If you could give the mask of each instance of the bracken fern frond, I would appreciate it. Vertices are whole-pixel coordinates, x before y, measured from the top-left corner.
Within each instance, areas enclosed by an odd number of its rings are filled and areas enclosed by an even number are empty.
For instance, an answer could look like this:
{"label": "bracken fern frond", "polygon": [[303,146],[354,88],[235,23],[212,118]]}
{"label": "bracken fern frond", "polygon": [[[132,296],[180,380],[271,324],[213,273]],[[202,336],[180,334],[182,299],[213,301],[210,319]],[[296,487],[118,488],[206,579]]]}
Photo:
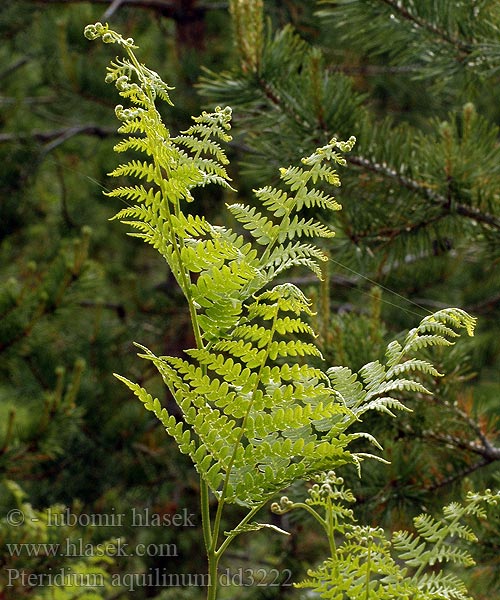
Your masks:
{"label": "bracken fern frond", "polygon": [[[315,238],[331,239],[333,231],[313,217],[306,220],[298,214],[304,207],[337,210],[341,206],[324,190],[341,184],[335,167],[347,164],[342,154],[352,149],[354,137],[345,142],[334,139],[302,160],[300,165],[280,169],[280,187],[266,186],[254,191],[258,207],[236,202],[228,207],[244,233],[211,224],[203,217],[190,215],[186,207],[195,199],[197,189],[213,183],[231,189],[223,143],[230,142],[231,109],[217,107],[213,113],[203,112],[185,132],[172,136],[155,105],[159,99],[171,104],[169,86],[136,59],[133,42],[98,22],[85,29],[86,37],[120,45],[128,56],[111,63],[106,79],[131,106],[116,105],[116,113],[124,139],[115,146],[117,153],[131,151],[142,156],[121,164],[110,174],[115,177],[133,177],[137,184],[117,187],[107,195],[132,203],[115,216],[134,230],[131,234],[156,247],[167,263],[187,301],[196,344],[181,357],[159,356],[139,345],[141,357],[155,364],[182,416],[176,418],[141,386],[121,376],[117,376],[160,421],[183,453],[189,455],[200,477],[203,529],[211,576],[215,582],[219,557],[236,534],[264,527],[249,520],[264,503],[296,480],[320,477],[323,472],[350,463],[358,467],[371,454],[350,451],[351,442],[364,439],[378,448],[377,441],[368,433],[348,433],[349,427],[371,409],[391,413],[405,408],[397,396],[402,392],[430,393],[417,378],[420,374],[440,375],[430,363],[414,356],[422,347],[449,345],[463,327],[472,336],[474,319],[459,309],[446,309],[424,319],[403,341],[389,344],[385,364],[372,361],[355,374],[343,366],[324,371],[308,363],[322,360],[310,322],[313,306],[300,289],[291,283],[275,284],[274,280],[288,268],[305,266],[321,277],[320,263],[328,259]],[[389,554],[389,545],[379,530],[341,525],[346,539],[335,567],[341,590],[356,590],[354,597],[389,598],[381,592],[396,585],[411,586]],[[247,516],[220,542],[222,511],[227,502],[247,506]],[[311,579],[325,599],[341,597],[328,583],[333,563],[327,562]],[[348,519],[350,511],[341,505],[350,495],[329,482],[328,507],[336,506],[339,515]],[[396,543],[416,561],[423,556],[410,538],[399,537]],[[418,534],[425,538],[441,531],[433,522],[422,521]],[[443,544],[435,559],[460,560],[460,556]],[[211,515],[209,489],[218,501],[215,516]],[[307,507],[312,511],[321,498],[318,494]],[[456,526],[455,535],[467,536],[467,530]],[[436,580],[427,584],[438,586],[445,580]]]}

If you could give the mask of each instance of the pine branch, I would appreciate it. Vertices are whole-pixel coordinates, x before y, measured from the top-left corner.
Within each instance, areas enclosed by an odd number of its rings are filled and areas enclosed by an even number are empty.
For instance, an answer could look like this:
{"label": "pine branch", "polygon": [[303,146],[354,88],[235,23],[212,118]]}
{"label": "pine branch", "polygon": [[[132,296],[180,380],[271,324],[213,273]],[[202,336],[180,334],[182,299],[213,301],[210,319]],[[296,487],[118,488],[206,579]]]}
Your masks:
{"label": "pine branch", "polygon": [[[448,402],[444,402],[445,406],[469,427],[475,435],[480,440],[480,444],[474,441],[467,441],[461,438],[456,438],[447,434],[443,434],[430,432],[426,437],[432,437],[432,439],[446,443],[450,443],[461,449],[469,451],[479,455],[489,462],[493,462],[500,459],[500,447],[496,447],[488,438],[478,422],[471,417],[468,413],[461,409],[456,404]],[[442,407],[443,403],[436,396],[429,400]]]}
{"label": "pine branch", "polygon": [[[0,105],[15,105],[21,103],[29,105],[44,104],[53,104],[57,98],[57,96],[26,96],[21,99],[16,97],[8,96],[0,96]],[[1,74],[0,77],[1,80]]]}
{"label": "pine branch", "polygon": [[500,447],[495,447],[487,440],[482,444],[472,441],[468,441],[458,437],[442,433],[429,432],[424,432],[423,438],[432,439],[442,444],[446,444],[451,445],[459,449],[468,451],[483,457],[490,462],[500,460]]}
{"label": "pine branch", "polygon": [[500,219],[493,215],[482,211],[472,206],[468,206],[458,202],[453,202],[453,210],[451,210],[450,204],[450,198],[437,193],[430,188],[402,175],[395,170],[360,156],[353,156],[351,155],[347,157],[348,162],[370,172],[385,176],[396,181],[402,186],[429,200],[443,210],[443,216],[450,214],[455,213],[475,221],[489,226],[500,231]]}
{"label": "pine branch", "polygon": [[464,57],[470,54],[473,48],[468,44],[466,44],[459,39],[451,36],[431,23],[423,19],[418,17],[413,14],[403,6],[402,2],[394,0],[379,0],[389,6],[392,10],[396,12],[404,19],[412,23],[420,28],[425,29],[435,36],[446,42],[462,52]]}
{"label": "pine branch", "polygon": [[450,486],[457,481],[462,481],[464,478],[482,468],[491,464],[493,462],[488,459],[483,459],[465,468],[460,470],[449,476],[431,485],[425,487],[424,489],[429,492],[432,492],[444,487]]}
{"label": "pine branch", "polygon": [[[437,193],[432,189],[400,174],[396,170],[372,161],[361,156],[350,155],[346,158],[348,162],[369,172],[384,176],[398,182],[401,186],[429,200],[441,209],[443,213],[429,221],[422,221],[414,227],[423,227],[434,220],[438,220],[451,214],[451,204],[453,204],[453,213],[486,225],[500,231],[500,219],[494,215],[480,210],[473,206],[468,206],[455,200],[451,203],[451,198]],[[284,102],[265,78],[259,77],[257,81],[266,98],[275,106],[294,121],[302,128],[303,122],[300,116],[294,112],[290,105]],[[373,235],[388,235],[393,237],[401,232],[398,230],[387,230]],[[318,123],[318,128],[322,130],[325,136],[329,137],[331,133],[325,129],[325,124]]]}
{"label": "pine branch", "polygon": [[467,311],[475,314],[489,312],[496,306],[500,303],[500,293],[491,296],[486,298],[467,307]]}
{"label": "pine branch", "polygon": [[126,310],[125,305],[121,303],[105,302],[99,302],[87,300],[82,300],[84,301],[79,302],[79,306],[86,308],[102,308],[113,311],[115,312],[120,321],[126,321]]}
{"label": "pine branch", "polygon": [[420,65],[385,65],[367,64],[355,65],[341,64],[328,66],[328,72],[335,73],[342,73],[346,75],[360,75],[373,76],[404,73],[414,73],[420,70]]}

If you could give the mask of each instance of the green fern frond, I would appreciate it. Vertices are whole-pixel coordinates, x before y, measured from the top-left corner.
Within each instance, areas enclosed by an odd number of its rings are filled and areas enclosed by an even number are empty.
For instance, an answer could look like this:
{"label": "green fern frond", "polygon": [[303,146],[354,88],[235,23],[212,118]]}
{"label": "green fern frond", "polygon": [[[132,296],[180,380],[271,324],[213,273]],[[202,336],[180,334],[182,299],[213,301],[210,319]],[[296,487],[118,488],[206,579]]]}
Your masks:
{"label": "green fern frond", "polygon": [[436,598],[447,600],[473,600],[469,594],[466,585],[458,577],[451,574],[441,573],[432,573],[424,574],[419,581],[418,590],[422,597],[426,599],[432,600]]}
{"label": "green fern frond", "polygon": [[[125,199],[125,200],[143,203],[148,207],[153,204],[159,202],[159,192],[152,188],[147,189],[142,185],[138,186],[118,187],[106,194],[110,197],[117,197]],[[135,206],[123,210],[114,217],[120,219],[123,217],[127,217],[134,215],[134,210],[140,210],[144,207]],[[151,212],[146,214],[151,215],[149,220],[152,220],[153,216],[152,209],[150,209]],[[137,215],[140,219],[145,220],[145,216],[141,215]]]}
{"label": "green fern frond", "polygon": [[125,152],[129,150],[132,150],[137,152],[141,152],[147,155],[151,155],[150,144],[148,140],[143,138],[135,137],[128,137],[119,142],[113,147],[114,151],[118,153]]}
{"label": "green fern frond", "polygon": [[356,411],[357,419],[366,412],[371,411],[376,411],[385,413],[392,417],[397,417],[393,410],[401,411],[412,412],[410,409],[397,399],[390,397],[379,397],[374,400],[365,403],[361,408]]}
{"label": "green fern frond", "polygon": [[153,412],[164,426],[167,432],[174,438],[178,445],[181,452],[187,454],[194,452],[195,448],[195,444],[191,440],[190,434],[189,430],[185,429],[182,422],[177,422],[173,416],[169,416],[167,410],[161,406],[160,402],[156,397],[155,399],[142,387],[115,373],[115,377],[124,383],[139,399],[143,403],[146,410]]}
{"label": "green fern frond", "polygon": [[213,133],[210,128],[203,128],[207,131],[205,131],[200,127],[196,129],[193,126],[182,135],[172,138],[172,142],[185,147],[195,154],[198,153],[211,154],[216,157],[220,164],[226,165],[229,162],[222,147],[217,143],[209,139],[198,139],[193,136],[194,132],[199,133],[211,134]]}
{"label": "green fern frond", "polygon": [[241,204],[233,204],[228,207],[238,221],[242,223],[244,228],[250,231],[251,234],[260,245],[268,245],[274,237],[275,238],[279,230],[278,224],[277,226],[269,219],[258,212],[255,207],[251,207]]}
{"label": "green fern frond", "polygon": [[359,406],[363,401],[366,396],[366,393],[361,382],[358,381],[357,374],[353,373],[348,367],[333,367],[327,370],[327,374],[331,381],[334,389],[348,408],[353,409]]}
{"label": "green fern frond", "polygon": [[306,237],[329,238],[334,237],[335,233],[328,227],[316,222],[313,218],[308,221],[304,219],[299,219],[296,215],[287,225],[285,230],[280,232],[278,236],[278,242],[281,244],[288,239],[290,240],[304,236]]}
{"label": "green fern frond", "polygon": [[398,553],[399,558],[404,561],[409,567],[419,567],[422,563],[422,556],[425,552],[426,548],[426,543],[418,537],[407,531],[398,531],[393,534],[392,539],[393,546]]}
{"label": "green fern frond", "polygon": [[500,493],[492,494],[490,490],[486,490],[483,494],[468,494],[465,504],[453,503],[443,509],[443,518],[438,520],[427,514],[422,514],[414,519],[417,534],[411,534],[407,532],[396,532],[393,536],[393,545],[399,556],[403,560],[410,566],[418,568],[417,575],[423,572],[425,568],[438,562],[450,562],[465,566],[472,566],[474,562],[469,552],[455,546],[452,539],[460,538],[470,542],[476,541],[476,537],[468,525],[462,521],[467,517],[475,515],[485,516],[484,505],[496,503],[500,497]]}
{"label": "green fern frond", "polygon": [[[266,291],[255,297],[256,302],[249,307],[249,313],[250,317],[258,315],[269,319],[274,317],[274,313],[272,310],[262,313],[261,309],[265,306],[275,306],[277,310],[285,312],[292,312],[298,315],[302,313],[309,315],[313,315],[310,307],[312,304],[298,287],[290,283],[285,283],[274,286],[271,290]],[[264,301],[271,304],[264,304]]]}
{"label": "green fern frond", "polygon": [[276,319],[275,323],[275,327],[277,332],[282,335],[289,333],[295,334],[296,333],[306,333],[312,337],[317,337],[315,332],[312,327],[308,324],[299,319],[287,317]]}
{"label": "green fern frond", "polygon": [[[454,344],[451,340],[459,335],[457,330],[465,328],[468,335],[473,336],[476,319],[460,309],[452,308],[439,311],[424,318],[418,327],[410,331],[407,335],[402,346],[398,341],[394,341],[389,344],[386,353],[388,372],[390,377],[408,370],[422,370],[436,376],[429,364],[414,361],[406,363],[401,363],[407,354],[429,346]],[[429,336],[428,332],[433,332]]]}
{"label": "green fern frond", "polygon": [[226,262],[234,261],[239,255],[238,250],[233,244],[227,243],[226,240],[217,238],[205,240],[186,238],[183,246],[181,250],[181,258],[184,264],[186,264],[191,272],[199,273],[207,270],[211,268],[218,270],[224,266],[227,268]]}
{"label": "green fern frond", "polygon": [[456,331],[465,328],[468,335],[473,336],[476,319],[467,314],[465,311],[455,308],[441,310],[424,318],[418,327],[410,331],[407,336],[404,343],[403,353],[412,351],[413,352],[425,347],[437,345],[453,345],[452,341],[447,338],[456,338],[460,334]]}
{"label": "green fern frond", "polygon": [[402,374],[408,374],[412,372],[419,372],[423,374],[427,374],[436,377],[440,377],[444,374],[439,373],[432,364],[427,361],[420,359],[411,359],[396,365],[389,370],[389,376],[398,376]]}
{"label": "green fern frond", "polygon": [[161,175],[157,172],[152,164],[144,161],[133,160],[128,163],[123,164],[114,169],[109,175],[115,177],[129,176],[144,179],[149,183],[153,182],[159,185],[162,180]]}
{"label": "green fern frond", "polygon": [[[251,504],[278,491],[296,479],[319,471],[327,464],[341,464],[355,460],[346,449],[351,440],[348,436],[332,439],[321,439],[315,432],[315,424],[344,415],[345,411],[326,384],[318,385],[318,371],[302,364],[287,368],[266,366],[273,350],[285,356],[290,353],[291,346],[274,345],[270,339],[265,350],[241,339],[217,341],[212,353],[205,350],[192,350],[188,353],[202,365],[197,366],[179,358],[154,356],[147,348],[141,356],[154,362],[182,411],[184,421],[176,425],[161,409],[158,402],[144,396],[142,388],[138,393],[146,406],[161,418],[168,431],[191,457],[197,469],[217,496],[222,480],[226,481],[225,500]],[[272,291],[263,294],[267,300],[278,300],[277,295]],[[238,447],[237,442],[246,439],[246,445]],[[209,376],[203,367],[210,370],[215,375]],[[282,382],[283,378],[292,379],[289,383]],[[225,379],[219,379],[215,374],[222,374]],[[297,296],[292,306],[296,310]],[[292,355],[300,346],[294,346]],[[135,394],[140,388],[132,387]]]}
{"label": "green fern frond", "polygon": [[[198,117],[193,117],[195,124],[178,136],[171,139],[172,144],[187,149],[192,158],[187,160],[193,161],[203,174],[204,179],[201,184],[203,186],[213,182],[229,189],[233,189],[229,183],[230,179],[225,168],[229,162],[224,150],[214,138],[228,143],[233,138],[227,133],[230,129],[231,111],[230,107],[216,107],[213,113],[204,112]],[[188,157],[182,150],[180,155]],[[208,157],[213,155],[213,159]]]}
{"label": "green fern frond", "polygon": [[[368,363],[356,373],[345,367],[331,367],[327,372],[333,387],[341,400],[350,411],[352,420],[359,420],[367,411],[379,411],[395,417],[394,410],[409,410],[397,396],[406,392],[414,392],[427,395],[432,393],[415,377],[419,375],[430,375],[435,377],[442,376],[429,361],[408,356],[426,347],[452,345],[451,340],[459,335],[455,329],[465,328],[472,335],[475,320],[460,309],[446,309],[424,318],[420,324],[408,333],[402,346],[397,340],[389,344],[386,351],[386,364],[376,361]],[[437,332],[429,335],[429,331]],[[334,426],[331,431],[336,431]]]}
{"label": "green fern frond", "polygon": [[305,244],[301,242],[293,242],[285,246],[279,245],[271,252],[262,266],[265,271],[266,280],[272,280],[284,271],[296,266],[304,266],[312,271],[320,280],[324,277],[318,263],[328,261],[327,255],[317,247],[311,244]]}
{"label": "green fern frond", "polygon": [[403,348],[397,340],[393,340],[388,344],[385,355],[387,360],[387,366],[391,369],[395,369],[402,359],[404,354],[403,352]]}
{"label": "green fern frond", "polygon": [[268,186],[253,190],[256,197],[269,211],[273,213],[275,217],[281,217],[289,213],[294,206],[295,201],[293,197],[288,197],[287,193],[281,190]]}
{"label": "green fern frond", "polygon": [[288,342],[282,341],[273,341],[269,347],[269,358],[274,361],[278,356],[282,357],[295,356],[315,356],[322,359],[322,354],[314,344],[302,342],[301,340],[293,340]]}
{"label": "green fern frond", "polygon": [[[133,43],[99,23],[86,29],[86,36],[121,45],[128,57],[114,61],[108,71],[107,82],[112,82],[130,107],[115,107],[124,139],[115,148],[118,153],[131,150],[143,156],[120,165],[110,175],[139,179],[136,185],[118,187],[108,194],[131,204],[115,216],[135,230],[131,233],[155,247],[165,259],[187,300],[196,347],[186,351],[186,357],[157,356],[142,345],[140,356],[154,364],[182,415],[178,420],[141,386],[119,376],[150,412],[154,413],[184,454],[188,454],[200,476],[205,540],[212,572],[231,538],[243,531],[262,527],[250,521],[257,509],[277,493],[299,479],[311,479],[331,469],[375,457],[364,452],[350,452],[353,441],[364,439],[379,448],[376,439],[369,433],[349,433],[348,428],[370,409],[389,413],[406,409],[399,397],[404,392],[430,393],[416,376],[439,374],[431,363],[412,356],[422,348],[452,344],[461,328],[473,335],[474,319],[459,309],[446,309],[424,319],[403,341],[389,344],[385,361],[369,362],[357,374],[344,367],[334,367],[325,372],[307,364],[307,357],[322,360],[309,319],[313,314],[311,301],[292,283],[272,284],[285,269],[305,266],[321,277],[320,263],[328,258],[312,238],[331,238],[334,232],[318,220],[297,214],[305,207],[338,210],[340,205],[320,187],[341,185],[335,167],[347,164],[342,154],[353,149],[354,137],[345,142],[334,139],[302,160],[301,165],[280,169],[280,188],[264,187],[255,191],[259,208],[236,202],[228,207],[243,231],[239,233],[188,214],[186,202],[194,201],[197,189],[211,183],[230,188],[224,144],[230,140],[231,109],[218,107],[195,118],[190,128],[172,137],[155,104],[159,98],[170,103],[169,86],[136,59]],[[335,477],[328,475],[304,506],[337,511],[324,520],[332,548],[337,534],[344,536],[335,556],[311,576],[312,585],[326,598],[365,598],[387,600],[396,589],[416,598],[421,570],[433,561],[448,560],[467,565],[467,555],[446,542],[448,535],[471,540],[471,532],[460,522],[462,509],[450,506],[444,524],[423,518],[416,526],[416,537],[395,536],[393,545],[408,557],[406,569],[416,568],[415,577],[409,579],[390,554],[390,544],[379,530],[362,528],[352,524],[352,511],[343,505],[352,498]],[[248,507],[248,515],[218,547],[223,508],[229,502]],[[216,517],[210,514],[209,489],[217,501]],[[304,342],[303,333],[314,339]],[[284,36],[293,43],[290,31]],[[279,39],[274,50],[279,54]]]}
{"label": "green fern frond", "polygon": [[359,374],[365,383],[366,388],[367,392],[371,392],[372,390],[377,389],[386,381],[386,370],[384,366],[378,361],[374,361],[369,363],[365,365],[359,370]]}
{"label": "green fern frond", "polygon": [[247,524],[241,525],[230,531],[224,532],[227,537],[234,537],[242,533],[246,533],[250,532],[259,531],[263,529],[270,529],[273,531],[286,535],[290,535],[290,533],[280,528],[275,525],[267,523],[262,523],[252,522]]}
{"label": "green fern frond", "polygon": [[[331,185],[340,186],[340,179],[335,169],[317,162],[310,170],[297,167],[280,168],[280,178],[290,187],[291,191],[302,192],[299,198],[306,193],[306,185],[310,178],[315,185],[318,180],[323,181]],[[333,144],[336,144],[336,140],[332,140]],[[304,162],[308,159],[301,159]],[[322,159],[327,158],[325,155]],[[335,154],[334,156],[339,156]]]}
{"label": "green fern frond", "polygon": [[367,393],[365,399],[370,400],[374,397],[387,394],[389,392],[400,391],[398,392],[408,391],[417,392],[431,395],[430,391],[417,381],[408,379],[394,379],[396,380],[391,380],[378,386],[373,388],[371,391]]}
{"label": "green fern frond", "polygon": [[316,477],[316,482],[308,491],[309,496],[305,502],[292,502],[285,496],[271,506],[274,512],[282,514],[298,508],[307,510],[323,528],[330,543],[331,557],[317,568],[308,571],[308,578],[295,586],[312,589],[323,598],[374,598],[386,600],[392,598],[408,598],[422,600],[450,599],[455,600],[471,600],[464,582],[458,577],[443,570],[443,563],[451,563],[461,568],[467,568],[474,564],[469,551],[457,545],[457,537],[469,542],[477,541],[470,527],[459,520],[477,513],[478,508],[498,501],[500,495],[487,490],[482,494],[469,494],[466,504],[452,503],[443,510],[444,518],[437,520],[428,515],[423,515],[415,520],[416,534],[405,531],[395,532],[388,540],[383,529],[355,525],[352,511],[344,506],[354,500],[352,493],[343,486],[343,479],[330,472]]}
{"label": "green fern frond", "polygon": [[194,237],[199,237],[205,234],[213,232],[214,230],[213,226],[209,223],[206,220],[203,216],[180,213],[179,214],[171,216],[173,228],[178,232],[179,237],[183,238]]}
{"label": "green fern frond", "polygon": [[[347,142],[339,142],[335,139],[312,155],[301,161],[309,168],[293,167],[280,170],[280,179],[290,188],[291,194],[269,186],[254,190],[256,196],[270,215],[259,212],[256,208],[237,203],[227,206],[233,215],[264,249],[260,261],[264,283],[273,279],[284,270],[294,266],[306,266],[321,278],[321,271],[317,263],[328,258],[316,246],[295,241],[301,237],[330,238],[335,234],[330,228],[313,219],[305,220],[291,213],[301,210],[305,206],[316,206],[337,211],[340,207],[331,196],[325,195],[322,191],[308,187],[311,181],[314,185],[320,179],[332,185],[341,185],[336,171],[324,163],[330,161],[345,165],[345,161],[335,149],[348,152],[354,144],[354,137]],[[282,246],[287,240],[291,241],[286,247]]]}

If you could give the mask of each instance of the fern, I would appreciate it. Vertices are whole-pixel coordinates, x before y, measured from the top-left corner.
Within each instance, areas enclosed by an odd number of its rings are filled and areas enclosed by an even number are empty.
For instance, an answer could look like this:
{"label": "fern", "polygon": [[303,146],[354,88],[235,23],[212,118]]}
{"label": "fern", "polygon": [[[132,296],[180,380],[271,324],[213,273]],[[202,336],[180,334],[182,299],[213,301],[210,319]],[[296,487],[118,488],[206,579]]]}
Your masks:
{"label": "fern", "polygon": [[[238,534],[265,526],[251,520],[264,504],[296,480],[316,478],[324,471],[350,463],[359,467],[370,454],[350,451],[352,441],[363,438],[378,446],[371,434],[346,432],[368,410],[390,411],[405,408],[395,396],[401,391],[428,392],[414,376],[421,373],[438,374],[430,363],[411,356],[425,346],[450,344],[463,327],[472,335],[474,319],[456,308],[438,312],[409,333],[403,345],[395,342],[388,348],[386,364],[370,363],[357,374],[339,366],[325,372],[307,362],[322,360],[309,320],[313,313],[309,299],[292,283],[272,284],[276,277],[288,268],[305,266],[321,277],[320,263],[328,259],[316,242],[316,238],[330,239],[334,233],[317,219],[300,217],[302,207],[340,210],[338,203],[323,190],[341,183],[335,167],[347,164],[342,154],[352,149],[354,137],[345,142],[334,139],[302,160],[301,165],[280,169],[281,188],[266,186],[255,191],[258,208],[237,202],[227,207],[244,230],[242,234],[187,213],[187,203],[193,202],[196,189],[211,184],[231,188],[226,168],[228,160],[221,144],[229,141],[231,109],[217,107],[213,113],[203,112],[189,129],[173,137],[155,107],[158,99],[171,103],[169,86],[136,59],[133,40],[124,38],[101,23],[87,26],[85,36],[120,45],[127,56],[111,63],[106,79],[131,106],[115,108],[124,139],[115,146],[117,153],[132,150],[143,157],[127,161],[112,171],[111,176],[135,178],[138,184],[113,189],[108,195],[133,203],[115,216],[133,229],[131,234],[154,246],[165,259],[188,303],[196,344],[184,357],[157,356],[142,345],[140,356],[156,366],[183,416],[178,420],[141,386],[121,376],[117,376],[161,422],[182,452],[189,455],[200,477],[202,522],[210,574],[209,599],[217,598],[217,566],[223,553]],[[247,508],[243,520],[222,537],[221,524],[224,507],[232,502]],[[384,562],[386,548],[379,533],[371,534],[372,563],[376,569]],[[354,537],[345,553],[357,578],[364,567],[353,550],[360,540]],[[215,514],[210,509],[209,493],[216,499]]]}
{"label": "fern", "polygon": [[450,563],[461,568],[475,565],[469,550],[457,546],[457,538],[470,542],[478,541],[475,534],[465,520],[471,516],[486,518],[485,505],[496,505],[500,498],[500,492],[495,494],[487,489],[483,494],[469,493],[464,504],[453,503],[443,508],[443,518],[438,520],[427,514],[422,514],[414,520],[416,533],[400,531],[393,534],[392,539],[388,539],[383,529],[355,524],[353,511],[345,505],[354,502],[354,496],[343,484],[343,479],[331,471],[316,477],[317,482],[309,490],[309,497],[303,502],[292,502],[285,496],[271,507],[276,514],[283,514],[292,510],[303,509],[310,513],[323,529],[329,541],[331,556],[317,568],[309,570],[307,579],[299,583],[296,587],[313,589],[322,598],[330,600],[358,599],[381,600],[392,598],[409,598],[421,600],[470,600],[465,584],[460,578],[443,570],[440,563]]}

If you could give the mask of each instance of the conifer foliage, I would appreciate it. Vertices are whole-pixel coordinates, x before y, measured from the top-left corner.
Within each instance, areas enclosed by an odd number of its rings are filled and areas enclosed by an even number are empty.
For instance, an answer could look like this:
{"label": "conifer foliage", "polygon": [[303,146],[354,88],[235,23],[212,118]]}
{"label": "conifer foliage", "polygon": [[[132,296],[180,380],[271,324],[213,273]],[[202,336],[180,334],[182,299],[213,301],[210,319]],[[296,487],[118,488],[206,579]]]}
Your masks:
{"label": "conifer foliage", "polygon": [[[116,188],[108,194],[130,204],[115,216],[131,228],[131,234],[152,245],[164,257],[188,304],[196,347],[186,351],[186,357],[157,356],[142,345],[140,355],[155,365],[183,415],[179,420],[144,388],[122,376],[117,375],[158,418],[183,452],[189,455],[200,477],[203,530],[210,576],[208,599],[217,598],[217,567],[221,556],[237,534],[267,526],[252,521],[258,510],[276,494],[295,481],[320,477],[323,472],[350,463],[361,469],[361,463],[372,454],[351,450],[352,441],[366,439],[377,447],[377,441],[368,433],[347,431],[368,410],[393,411],[405,408],[398,397],[401,391],[429,393],[419,379],[423,374],[440,375],[430,362],[416,356],[421,348],[450,345],[463,328],[472,336],[475,320],[460,309],[444,309],[426,318],[400,343],[392,342],[387,349],[386,363],[370,362],[358,374],[340,366],[324,371],[316,366],[322,359],[309,318],[312,314],[311,302],[295,284],[275,280],[291,267],[306,267],[321,276],[320,264],[327,258],[315,240],[334,236],[332,229],[316,219],[301,217],[303,207],[337,211],[340,207],[327,190],[341,184],[335,167],[347,165],[343,155],[351,150],[356,140],[340,141],[334,138],[301,160],[301,165],[280,169],[280,187],[265,186],[255,190],[257,206],[235,203],[227,207],[243,230],[243,234],[187,212],[197,189],[213,183],[229,190],[228,160],[221,144],[230,141],[231,109],[217,107],[213,113],[203,112],[189,129],[175,136],[164,124],[155,102],[160,100],[170,104],[170,87],[135,57],[135,43],[98,22],[85,28],[85,37],[119,45],[127,56],[112,61],[106,79],[130,105],[115,107],[124,139],[115,146],[116,152],[133,151],[134,156],[111,172],[116,178],[133,178],[137,183]],[[222,538],[221,523],[225,505],[236,503],[247,508],[245,518]],[[412,554],[410,537],[399,540]],[[217,503],[213,515],[209,499],[210,493]]]}

